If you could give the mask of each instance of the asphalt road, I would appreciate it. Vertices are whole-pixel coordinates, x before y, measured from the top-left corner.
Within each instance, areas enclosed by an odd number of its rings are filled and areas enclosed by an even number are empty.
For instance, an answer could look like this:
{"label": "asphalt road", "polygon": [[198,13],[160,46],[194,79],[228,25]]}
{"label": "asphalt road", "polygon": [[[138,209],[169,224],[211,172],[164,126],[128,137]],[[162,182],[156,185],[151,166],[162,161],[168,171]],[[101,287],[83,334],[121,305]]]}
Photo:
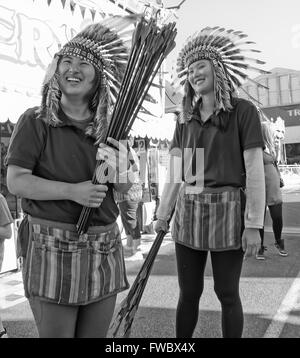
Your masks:
{"label": "asphalt road", "polygon": [[[300,236],[285,236],[286,246],[289,253],[289,257],[280,257],[274,247],[271,234],[266,234],[266,244],[268,249],[266,253],[266,260],[260,262],[254,258],[248,258],[244,263],[240,285],[240,290],[244,311],[244,327],[243,338],[298,338],[300,334]],[[176,308],[178,296],[178,289],[176,265],[174,253],[174,243],[167,235],[157,256],[132,326],[130,338],[174,338]],[[11,338],[33,338],[38,336],[30,309],[26,300],[22,295],[22,286],[20,272],[6,275],[0,278],[1,288],[1,314],[2,318]],[[194,338],[221,338],[221,331],[220,326],[221,316],[220,305],[214,293],[212,273],[210,259],[208,259],[205,274],[205,288],[200,302],[198,323],[194,334]],[[142,254],[136,260],[131,261],[126,257],[127,272],[130,285],[133,282],[154,239],[154,235],[143,235]],[[118,312],[120,302],[126,297],[128,290],[118,295],[117,304],[115,312]]]}

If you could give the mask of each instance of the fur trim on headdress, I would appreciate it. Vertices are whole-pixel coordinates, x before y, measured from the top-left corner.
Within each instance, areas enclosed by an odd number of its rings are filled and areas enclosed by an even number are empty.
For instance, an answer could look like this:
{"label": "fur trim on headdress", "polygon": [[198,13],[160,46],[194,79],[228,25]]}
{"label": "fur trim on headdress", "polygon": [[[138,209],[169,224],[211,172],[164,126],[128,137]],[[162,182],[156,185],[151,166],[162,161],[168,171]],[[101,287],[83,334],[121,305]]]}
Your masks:
{"label": "fur trim on headdress", "polygon": [[184,96],[182,104],[182,114],[179,121],[184,121],[189,120],[192,108],[193,98],[189,99],[188,96],[194,96],[193,91],[187,79],[188,67],[193,63],[199,60],[204,59],[209,60],[212,64],[214,72],[214,87],[215,93],[216,111],[229,111],[232,109],[231,100],[232,95],[242,84],[245,79],[252,80],[248,78],[247,70],[255,71],[261,74],[268,74],[269,72],[251,65],[253,63],[261,65],[265,62],[244,56],[242,52],[261,52],[254,49],[243,49],[242,46],[252,44],[254,42],[240,40],[248,36],[240,31],[228,30],[218,27],[211,28],[207,27],[187,39],[186,43],[180,52],[177,61],[177,68],[178,82],[184,86]]}
{"label": "fur trim on headdress", "polygon": [[[100,75],[100,86],[90,104],[91,109],[95,114],[93,120],[86,130],[86,134],[92,136],[96,139],[96,144],[100,143],[105,138],[114,102],[115,103],[126,67],[132,35],[134,28],[132,25],[137,22],[139,15],[122,16],[113,16],[104,20],[100,23],[90,25],[80,32],[59,51],[55,56],[47,71],[43,84],[42,93],[42,102],[38,112],[38,117],[46,121],[49,125],[56,126],[61,122],[58,116],[59,103],[61,96],[61,92],[59,88],[57,70],[59,60],[62,56],[67,55],[76,56],[89,62],[93,65]],[[130,30],[127,29],[131,26]]]}

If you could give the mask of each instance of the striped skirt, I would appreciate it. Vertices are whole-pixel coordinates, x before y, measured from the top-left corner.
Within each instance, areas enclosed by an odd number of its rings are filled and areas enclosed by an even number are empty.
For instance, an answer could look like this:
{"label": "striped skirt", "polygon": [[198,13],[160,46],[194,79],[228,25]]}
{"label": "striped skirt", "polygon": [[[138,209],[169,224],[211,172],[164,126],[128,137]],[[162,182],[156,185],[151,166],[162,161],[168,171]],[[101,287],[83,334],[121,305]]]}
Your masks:
{"label": "striped skirt", "polygon": [[75,225],[50,221],[29,217],[29,236],[27,253],[23,268],[24,289],[26,297],[37,296],[44,300],[67,305],[83,305],[103,299],[127,289],[129,286],[126,275],[122,244],[118,225],[114,223],[110,225],[98,227],[91,227],[86,235],[82,239],[77,235]]}
{"label": "striped skirt", "polygon": [[175,242],[199,250],[221,251],[237,249],[241,248],[241,237],[244,226],[242,221],[241,194],[240,188],[232,188],[218,192],[206,192],[191,194],[187,193],[185,185],[183,185],[180,191],[176,206],[172,228],[172,236]]}

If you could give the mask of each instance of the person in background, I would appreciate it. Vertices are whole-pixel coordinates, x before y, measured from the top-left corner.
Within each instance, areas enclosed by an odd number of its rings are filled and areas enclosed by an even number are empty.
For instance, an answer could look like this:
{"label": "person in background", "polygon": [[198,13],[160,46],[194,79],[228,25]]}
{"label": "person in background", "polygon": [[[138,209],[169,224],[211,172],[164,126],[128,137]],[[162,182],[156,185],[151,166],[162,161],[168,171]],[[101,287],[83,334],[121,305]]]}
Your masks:
{"label": "person in background", "polygon": [[129,190],[125,193],[115,192],[115,197],[120,209],[121,221],[126,234],[126,245],[123,247],[126,254],[133,255],[139,251],[141,243],[141,231],[140,224],[138,216],[138,212],[139,204],[142,199],[142,186],[140,182],[139,169],[139,160],[138,156],[135,151],[129,143],[132,168],[134,175],[134,180],[133,184]]}
{"label": "person in background", "polygon": [[[282,210],[282,195],[280,187],[280,175],[276,161],[276,153],[274,143],[274,134],[270,122],[262,121],[262,131],[265,147],[263,153],[266,191],[266,206],[269,210],[272,222],[272,227],[275,240],[275,246],[278,251],[279,255],[284,257],[288,255],[287,251],[285,249],[285,244],[282,238],[283,219]],[[266,251],[266,246],[264,246],[264,228],[260,229],[261,244],[256,257],[259,260],[265,260],[264,252]],[[265,210],[266,215],[266,209]]]}
{"label": "person in background", "polygon": [[177,63],[177,72],[184,89],[182,111],[177,122],[170,148],[169,182],[165,183],[157,216],[155,230],[167,232],[169,219],[176,203],[171,233],[175,243],[178,278],[180,291],[176,314],[176,338],[192,338],[198,319],[199,304],[204,284],[204,274],[208,252],[211,256],[215,291],[222,307],[222,333],[224,338],[238,338],[242,336],[243,328],[243,311],[239,291],[239,283],[244,257],[255,255],[260,242],[259,229],[263,227],[263,220],[265,197],[265,189],[262,154],[263,142],[259,116],[255,105],[236,96],[235,88],[241,84],[237,79],[236,74],[250,67],[245,58],[241,55],[239,64],[233,59],[240,54],[239,44],[244,34],[225,29],[207,27],[188,39],[179,55]]}
{"label": "person in background", "polygon": [[[137,20],[132,17],[116,17],[106,18],[102,23],[89,25],[63,46],[55,56],[45,76],[40,107],[28,109],[20,118],[13,132],[6,159],[8,167],[7,181],[10,192],[22,198],[22,208],[25,215],[18,232],[23,259],[23,277],[25,294],[31,306],[40,338],[97,338],[106,337],[115,306],[117,294],[129,287],[126,275],[122,244],[119,230],[116,220],[119,214],[113,195],[113,190],[126,192],[132,184],[132,171],[129,161],[127,147],[111,138],[106,139],[115,149],[110,148],[104,144],[113,103],[121,84],[128,57],[127,47],[116,29],[123,29]],[[94,209],[88,232],[82,235],[78,234],[76,225],[84,206]],[[93,184],[92,179],[96,166],[96,160],[103,160],[108,173],[106,184]]]}
{"label": "person in background", "polygon": [[284,121],[280,118],[278,118],[275,123],[272,123],[271,128],[274,134],[274,147],[276,155],[276,163],[278,164],[283,162],[284,160],[282,149],[282,143],[284,139],[285,135],[285,130]]}
{"label": "person in background", "polygon": [[[2,265],[4,257],[4,243],[6,239],[10,239],[12,235],[11,224],[12,222],[13,224],[13,220],[5,198],[0,192],[0,273],[1,271]],[[0,315],[0,338],[8,338],[7,332],[3,325]]]}

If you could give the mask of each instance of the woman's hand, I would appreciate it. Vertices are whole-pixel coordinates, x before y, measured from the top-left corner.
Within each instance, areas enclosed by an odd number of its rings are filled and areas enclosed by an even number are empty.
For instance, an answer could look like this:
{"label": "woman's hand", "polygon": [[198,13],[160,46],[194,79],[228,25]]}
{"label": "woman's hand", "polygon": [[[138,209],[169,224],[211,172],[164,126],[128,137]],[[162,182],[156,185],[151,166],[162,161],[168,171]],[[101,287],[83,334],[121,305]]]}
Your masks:
{"label": "woman's hand", "polygon": [[72,193],[70,199],[84,206],[95,208],[99,207],[106,196],[106,193],[108,189],[107,185],[97,184],[93,184],[92,181],[85,181],[77,184],[73,184],[73,188]]}
{"label": "woman's hand", "polygon": [[167,221],[167,220],[158,219],[154,224],[154,229],[156,233],[160,233],[158,232],[162,231],[166,233],[169,231],[169,225]]}
{"label": "woman's hand", "polygon": [[242,248],[244,252],[244,257],[247,258],[245,257],[255,256],[261,244],[261,240],[260,236],[259,229],[251,228],[245,228],[242,237]]}
{"label": "woman's hand", "polygon": [[129,153],[126,145],[126,141],[118,141],[110,137],[106,139],[117,149],[115,149],[103,143],[100,143],[96,158],[98,160],[103,160],[115,171],[124,172],[128,169],[130,165],[129,160]]}

